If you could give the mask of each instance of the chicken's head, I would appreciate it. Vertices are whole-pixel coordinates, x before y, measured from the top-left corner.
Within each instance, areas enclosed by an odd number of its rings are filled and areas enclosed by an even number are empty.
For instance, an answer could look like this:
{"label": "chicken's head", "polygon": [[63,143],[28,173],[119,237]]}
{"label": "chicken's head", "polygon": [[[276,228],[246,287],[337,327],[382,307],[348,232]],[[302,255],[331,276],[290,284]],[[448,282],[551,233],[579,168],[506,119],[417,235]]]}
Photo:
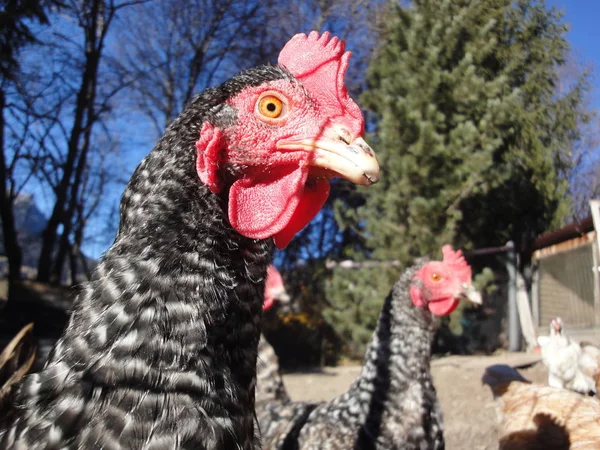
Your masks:
{"label": "chicken's head", "polygon": [[550,325],[550,334],[551,336],[555,336],[562,335],[563,327],[563,322],[561,318],[560,317],[556,317],[551,320]]}
{"label": "chicken's head", "polygon": [[431,261],[422,266],[413,278],[410,293],[413,304],[418,307],[427,307],[431,313],[440,316],[449,314],[457,307],[460,300],[464,299],[481,305],[481,297],[479,293],[472,285],[472,279],[471,268],[466,261],[460,250],[454,251],[448,244],[442,248],[443,256],[443,261]]}
{"label": "chicken's head", "polygon": [[379,168],[375,155],[363,139],[364,123],[360,109],[349,96],[343,82],[350,54],[344,51],[344,43],[326,33],[311,32],[308,36],[301,34],[294,36],[280,52],[278,66],[265,66],[242,72],[219,88],[228,94],[226,100],[215,106],[203,124],[197,144],[197,174],[213,193],[227,192],[228,198],[228,217],[233,228],[243,235],[255,239],[273,238],[278,248],[284,248],[296,233],[314,217],[325,203],[329,193],[329,180],[334,177],[343,177],[357,184],[370,185],[378,180]]}
{"label": "chicken's head", "polygon": [[273,265],[269,265],[267,271],[267,276],[265,286],[265,290],[263,306],[264,311],[268,310],[277,302],[286,303],[290,301],[290,297],[285,288],[282,277],[278,270]]}

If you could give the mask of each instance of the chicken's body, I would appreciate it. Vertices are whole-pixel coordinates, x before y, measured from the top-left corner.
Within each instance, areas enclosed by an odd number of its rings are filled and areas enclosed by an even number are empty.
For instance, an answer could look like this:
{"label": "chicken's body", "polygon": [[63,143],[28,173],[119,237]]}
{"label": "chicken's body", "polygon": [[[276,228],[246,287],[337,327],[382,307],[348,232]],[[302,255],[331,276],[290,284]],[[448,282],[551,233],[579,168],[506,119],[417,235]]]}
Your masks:
{"label": "chicken's body", "polygon": [[[408,450],[415,449],[444,449],[444,443],[441,410],[438,403],[429,368],[431,345],[437,322],[431,311],[427,307],[428,301],[417,307],[418,299],[413,296],[415,281],[425,266],[421,263],[405,271],[385,300],[376,330],[368,346],[362,371],[348,391],[329,402],[317,405],[308,403],[269,404],[257,409],[264,446],[269,449],[322,449],[337,450],[366,449]],[[451,305],[443,314],[447,313],[456,306]],[[470,268],[467,281],[470,286]]]}
{"label": "chicken's body", "polygon": [[563,333],[562,326],[562,319],[556,318],[550,324],[550,336],[540,336],[538,339],[541,349],[542,359],[548,370],[548,384],[552,387],[569,389],[584,394],[595,393],[596,389],[594,379],[586,374],[586,366],[589,365],[587,354],[583,352],[580,344],[570,339]]}
{"label": "chicken's body", "polygon": [[[184,113],[173,125],[154,150],[136,170],[123,197],[120,229],[115,242],[97,268],[94,278],[79,296],[68,325],[43,371],[27,377],[17,400],[24,410],[0,440],[0,448],[46,449],[53,448],[190,448],[237,448],[238,436],[253,436],[253,399],[256,353],[266,271],[272,255],[272,243],[244,238],[228,224],[223,215],[223,203],[196,181],[194,154],[185,154],[183,145],[166,145],[181,129],[188,118]],[[198,129],[190,125],[185,132],[194,143]],[[252,449],[252,442],[245,442],[241,448]],[[171,152],[183,152],[178,158],[171,158]]]}
{"label": "chicken's body", "polygon": [[600,348],[592,343],[583,341],[579,343],[582,351],[582,355],[579,361],[579,364],[584,374],[588,377],[593,380],[595,388],[596,396],[598,396],[598,392],[600,392]]}
{"label": "chicken's body", "polygon": [[499,450],[592,450],[600,448],[600,403],[596,398],[583,396],[568,390],[532,384],[519,375],[514,369],[508,366],[500,365],[488,367],[483,381],[488,384],[499,401],[500,427]]}
{"label": "chicken's body", "polygon": [[414,308],[408,294],[411,280],[420,267],[416,266],[403,274],[384,303],[375,332],[365,354],[365,361],[360,375],[347,392],[327,403],[319,406],[311,412],[299,435],[299,449],[399,449],[407,450],[423,448],[440,449],[444,448],[442,417],[429,369],[429,360],[436,321],[427,310]]}
{"label": "chicken's body", "polygon": [[256,396],[256,405],[272,402],[287,402],[290,400],[284,385],[282,377],[279,368],[278,358],[273,347],[269,343],[264,335],[261,334],[258,347],[257,375]]}
{"label": "chicken's body", "polygon": [[[362,116],[341,85],[326,80],[342,80],[349,56],[338,39],[314,33],[294,37],[283,49],[279,59],[288,67],[259,67],[240,73],[221,86],[204,91],[186,107],[134,173],[122,198],[118,236],[77,298],[69,322],[42,372],[27,376],[18,391],[14,419],[0,424],[0,449],[224,449],[248,450],[259,447],[254,431],[254,396],[257,350],[267,267],[272,258],[273,242],[282,248],[318,211],[328,195],[327,177],[342,174],[368,185],[376,180],[374,155],[361,138]],[[338,101],[354,113],[331,118],[340,107]],[[329,69],[325,76],[316,76],[313,63]],[[340,93],[322,100],[319,89]],[[315,52],[321,57],[301,58]]]}

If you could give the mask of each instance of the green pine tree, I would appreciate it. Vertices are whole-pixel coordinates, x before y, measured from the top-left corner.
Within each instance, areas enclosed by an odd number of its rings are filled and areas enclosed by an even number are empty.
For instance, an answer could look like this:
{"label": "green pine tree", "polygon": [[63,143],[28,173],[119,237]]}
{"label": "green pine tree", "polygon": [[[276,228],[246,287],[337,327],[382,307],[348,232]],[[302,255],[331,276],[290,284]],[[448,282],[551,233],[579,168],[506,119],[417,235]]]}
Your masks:
{"label": "green pine tree", "polygon": [[[366,204],[356,211],[340,211],[339,215],[346,226],[360,227],[370,250],[362,257],[387,260],[396,258],[406,265],[415,257],[426,255],[439,258],[442,244],[451,243],[464,249],[502,245],[511,238],[523,250],[536,235],[560,223],[568,210],[566,194],[569,165],[569,151],[578,138],[578,124],[587,120],[580,107],[587,87],[587,74],[565,91],[558,92],[558,67],[565,63],[568,47],[561,15],[538,0],[414,0],[409,8],[392,6],[368,74],[369,89],[361,96],[361,105],[369,109],[375,128],[370,140],[379,158],[382,174],[378,184],[365,190]],[[346,321],[351,320],[353,299],[347,298],[347,291],[332,292],[328,299],[338,311],[347,310]],[[345,271],[333,275],[344,279],[359,293],[365,290],[362,284],[373,278]],[[379,287],[375,298],[381,303],[391,284]],[[357,326],[371,322],[371,318],[361,318]]]}

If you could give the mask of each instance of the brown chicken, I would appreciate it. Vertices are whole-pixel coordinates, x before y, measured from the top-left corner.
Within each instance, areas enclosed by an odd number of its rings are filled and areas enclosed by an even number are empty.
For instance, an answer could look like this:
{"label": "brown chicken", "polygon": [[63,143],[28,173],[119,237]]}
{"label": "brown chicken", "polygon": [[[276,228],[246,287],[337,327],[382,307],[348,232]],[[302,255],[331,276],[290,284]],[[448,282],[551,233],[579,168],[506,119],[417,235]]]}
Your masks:
{"label": "brown chicken", "polygon": [[505,365],[494,365],[487,368],[482,381],[490,386],[495,398],[499,400],[499,415],[500,421],[499,450],[585,450],[600,449],[600,402],[594,397],[588,397],[568,390],[533,384],[524,378],[512,367]]}

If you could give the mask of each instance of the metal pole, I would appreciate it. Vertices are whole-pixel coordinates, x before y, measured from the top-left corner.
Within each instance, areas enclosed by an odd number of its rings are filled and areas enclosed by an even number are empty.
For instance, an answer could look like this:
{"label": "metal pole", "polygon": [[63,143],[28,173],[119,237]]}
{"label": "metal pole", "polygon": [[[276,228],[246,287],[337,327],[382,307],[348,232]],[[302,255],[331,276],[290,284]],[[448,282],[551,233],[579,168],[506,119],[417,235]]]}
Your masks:
{"label": "metal pole", "polygon": [[[600,272],[599,274],[600,267],[600,256],[598,247],[595,242],[592,246],[593,264],[592,268],[593,274],[593,281],[594,285],[593,289],[594,301],[594,322],[595,326],[600,325]],[[598,234],[597,230],[595,234]]]}
{"label": "metal pole", "polygon": [[509,350],[515,352],[520,350],[520,335],[518,311],[517,304],[516,292],[517,274],[516,275],[517,266],[516,255],[513,241],[510,241],[506,244],[507,250],[506,266],[508,275],[508,284],[507,288],[508,296],[508,323]]}
{"label": "metal pole", "polygon": [[594,304],[595,318],[594,322],[596,326],[600,325],[600,272],[599,274],[600,266],[600,201],[596,200],[590,200],[590,205],[596,237],[596,241],[592,247],[593,253],[593,268],[592,266],[593,273],[594,287],[593,291],[594,293]]}
{"label": "metal pole", "polygon": [[589,202],[591,210],[595,232],[596,232],[596,242],[598,246],[598,249],[600,249],[600,200],[590,200]]}
{"label": "metal pole", "polygon": [[540,328],[540,285],[539,287],[540,279],[540,261],[535,261],[532,266],[532,278],[531,293],[532,309],[535,328]]}

